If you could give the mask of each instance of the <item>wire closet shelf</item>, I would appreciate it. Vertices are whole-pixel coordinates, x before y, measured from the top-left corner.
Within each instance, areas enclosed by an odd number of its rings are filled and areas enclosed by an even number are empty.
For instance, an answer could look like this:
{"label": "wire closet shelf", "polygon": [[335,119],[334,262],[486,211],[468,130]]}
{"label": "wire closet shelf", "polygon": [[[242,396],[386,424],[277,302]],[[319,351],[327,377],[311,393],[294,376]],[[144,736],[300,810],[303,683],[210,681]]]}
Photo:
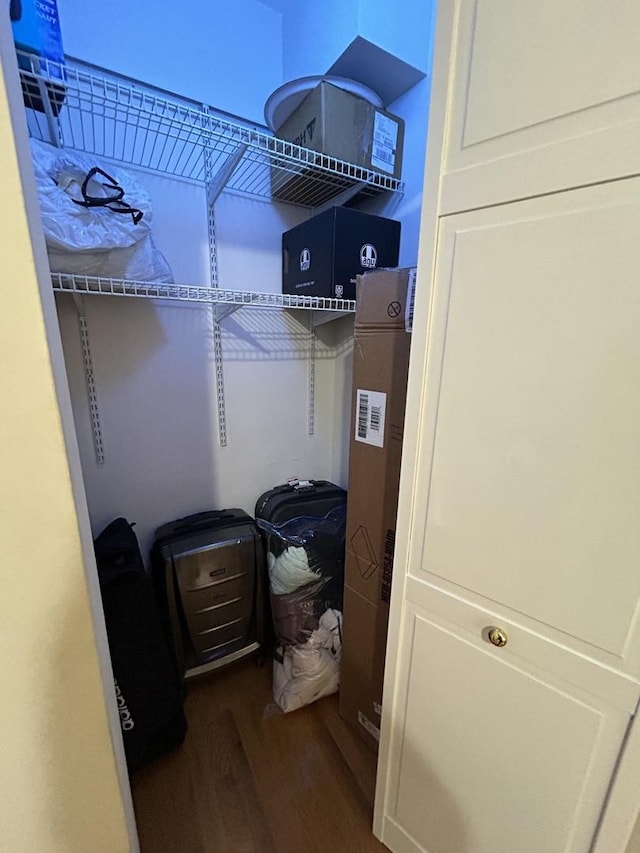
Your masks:
{"label": "wire closet shelf", "polygon": [[210,107],[169,95],[146,85],[107,72],[103,73],[75,61],[62,65],[33,55],[19,53],[19,63],[31,135],[42,140],[132,165],[204,183],[212,173],[225,174],[226,188],[243,193],[312,208],[320,206],[355,187],[360,194],[372,196],[382,192],[402,192],[403,186],[400,180],[384,173],[360,167],[278,139],[264,129],[233,120]]}
{"label": "wire closet shelf", "polygon": [[262,292],[230,290],[192,285],[138,282],[134,281],[57,273],[53,273],[51,277],[54,291],[84,295],[92,294],[150,298],[187,302],[207,303],[239,307],[246,306],[279,309],[286,308],[350,313],[355,311],[355,300]]}

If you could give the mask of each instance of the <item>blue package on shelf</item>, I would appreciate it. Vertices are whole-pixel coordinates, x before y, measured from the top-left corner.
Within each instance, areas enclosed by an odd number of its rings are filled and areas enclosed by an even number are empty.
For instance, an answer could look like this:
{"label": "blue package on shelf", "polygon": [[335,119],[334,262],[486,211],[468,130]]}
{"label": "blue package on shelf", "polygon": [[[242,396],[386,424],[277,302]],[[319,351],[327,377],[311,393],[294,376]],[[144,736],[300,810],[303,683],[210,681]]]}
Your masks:
{"label": "blue package on shelf", "polygon": [[10,9],[14,40],[17,48],[53,61],[59,63],[64,63],[64,55],[58,10],[56,0],[11,0]]}
{"label": "blue package on shelf", "polygon": [[[65,97],[65,88],[54,80],[64,81],[64,55],[58,10],[56,0],[10,0],[10,14],[20,70],[24,100],[26,106],[39,112],[48,112],[57,117]],[[39,77],[41,72],[47,79],[43,82]]]}

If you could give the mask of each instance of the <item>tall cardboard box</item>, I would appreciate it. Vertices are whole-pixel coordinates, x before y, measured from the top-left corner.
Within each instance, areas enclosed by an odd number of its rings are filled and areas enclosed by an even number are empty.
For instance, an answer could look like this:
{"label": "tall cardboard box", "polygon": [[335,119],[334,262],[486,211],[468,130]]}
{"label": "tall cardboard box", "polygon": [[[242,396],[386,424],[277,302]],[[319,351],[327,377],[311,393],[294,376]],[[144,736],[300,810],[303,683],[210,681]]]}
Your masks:
{"label": "tall cardboard box", "polygon": [[343,646],[339,705],[341,716],[354,727],[371,747],[377,750],[379,731],[389,606],[393,569],[393,560],[411,334],[415,269],[379,270],[358,278],[355,327],[346,555]]}

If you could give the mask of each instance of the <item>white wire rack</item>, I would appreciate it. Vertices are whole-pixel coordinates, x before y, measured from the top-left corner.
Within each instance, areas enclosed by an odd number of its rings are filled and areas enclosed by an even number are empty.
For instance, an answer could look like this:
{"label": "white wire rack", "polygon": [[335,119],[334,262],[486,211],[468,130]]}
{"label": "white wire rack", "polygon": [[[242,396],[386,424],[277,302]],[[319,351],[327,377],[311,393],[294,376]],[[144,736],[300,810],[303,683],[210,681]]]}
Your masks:
{"label": "white wire rack", "polygon": [[[307,207],[317,207],[353,188],[363,195],[402,191],[402,182],[386,174],[354,165],[281,140],[254,126],[235,122],[211,109],[164,93],[145,85],[107,72],[101,73],[75,62],[63,65],[27,54],[19,54],[23,90],[32,135],[44,140],[126,163],[205,183],[210,170],[232,173],[226,179],[227,188],[255,196],[271,198]],[[205,170],[205,152],[211,160]]]}
{"label": "white wire rack", "polygon": [[[356,312],[353,300],[222,289],[218,288],[213,205],[223,189],[313,208],[342,203],[357,195],[373,195],[383,192],[401,193],[404,187],[398,179],[279,140],[260,127],[137,82],[71,60],[63,65],[19,52],[18,58],[30,135],[43,141],[204,184],[207,191],[212,284],[205,286],[147,282],[56,273],[51,276],[54,291],[82,295],[110,295],[208,304],[213,306],[216,347],[217,403],[221,445],[227,445],[220,320],[243,306],[265,309],[301,309],[310,311],[309,326],[311,337],[308,392],[308,432],[314,434],[315,345],[313,326],[337,315]],[[104,464],[104,448],[93,375],[88,329],[82,312],[80,322],[97,463]]]}
{"label": "white wire rack", "polygon": [[351,300],[321,297],[222,289],[192,285],[138,282],[134,281],[55,273],[51,277],[54,291],[90,295],[103,295],[152,298],[175,301],[205,303],[230,306],[275,309],[284,308],[348,313],[355,312],[355,301]]}

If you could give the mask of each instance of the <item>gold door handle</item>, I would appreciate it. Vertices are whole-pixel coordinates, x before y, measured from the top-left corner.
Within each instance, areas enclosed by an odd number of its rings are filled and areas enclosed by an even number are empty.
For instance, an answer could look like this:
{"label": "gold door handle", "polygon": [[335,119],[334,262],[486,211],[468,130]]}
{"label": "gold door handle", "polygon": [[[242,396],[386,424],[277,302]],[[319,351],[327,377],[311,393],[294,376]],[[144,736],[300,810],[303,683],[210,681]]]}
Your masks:
{"label": "gold door handle", "polygon": [[495,627],[489,629],[488,636],[490,641],[494,646],[498,647],[502,647],[506,646],[508,641],[508,637],[505,631],[499,628]]}

